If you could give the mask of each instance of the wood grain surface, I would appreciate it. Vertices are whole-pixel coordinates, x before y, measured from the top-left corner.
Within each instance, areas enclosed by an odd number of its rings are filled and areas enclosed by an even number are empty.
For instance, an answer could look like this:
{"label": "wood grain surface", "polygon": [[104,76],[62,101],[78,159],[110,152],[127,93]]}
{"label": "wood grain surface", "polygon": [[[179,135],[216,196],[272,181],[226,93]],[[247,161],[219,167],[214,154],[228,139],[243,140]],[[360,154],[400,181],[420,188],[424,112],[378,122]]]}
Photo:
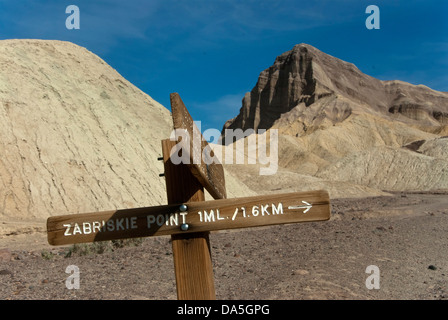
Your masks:
{"label": "wood grain surface", "polygon": [[[327,220],[330,218],[330,202],[328,193],[324,191],[312,191],[281,194],[269,194],[262,196],[194,202],[188,203],[186,213],[180,210],[181,203],[144,208],[127,209],[93,213],[48,217],[47,224],[48,240],[50,244],[57,245],[139,237],[167,235],[251,227],[300,222]],[[188,224],[188,229],[184,231],[180,228],[183,223]],[[308,206],[308,202],[312,207],[306,212]],[[294,207],[301,207],[297,209],[290,209]]]}
{"label": "wood grain surface", "polygon": [[[188,156],[190,160],[187,165],[198,180],[206,189],[214,199],[223,199],[227,197],[225,183],[223,166],[214,155],[210,147],[195,124],[192,118],[180,97],[178,93],[171,93],[170,98],[174,129],[186,130],[190,138],[189,140],[190,146],[184,149],[190,154]],[[203,160],[204,149],[209,148],[205,154],[210,155],[212,160],[210,164],[206,164]]]}

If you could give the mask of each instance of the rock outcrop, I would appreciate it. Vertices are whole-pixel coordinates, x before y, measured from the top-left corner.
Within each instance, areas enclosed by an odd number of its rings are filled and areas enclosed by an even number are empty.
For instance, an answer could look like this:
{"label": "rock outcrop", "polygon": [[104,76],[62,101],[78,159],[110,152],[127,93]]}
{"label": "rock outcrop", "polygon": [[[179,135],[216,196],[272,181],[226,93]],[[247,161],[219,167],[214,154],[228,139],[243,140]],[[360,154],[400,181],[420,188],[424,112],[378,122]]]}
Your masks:
{"label": "rock outcrop", "polygon": [[447,189],[448,173],[448,139],[441,138],[448,135],[448,93],[436,91],[422,85],[414,85],[400,81],[381,81],[364,74],[354,65],[328,55],[307,44],[300,44],[276,58],[273,66],[261,72],[257,83],[251,92],[245,95],[240,112],[237,117],[226,122],[223,129],[223,136],[226,129],[277,129],[279,133],[278,151],[279,157],[278,175],[264,177],[244,174],[242,166],[233,168],[249,186],[260,192],[267,189],[296,191],[323,188],[328,189],[332,197],[374,196],[384,194],[384,190],[430,190]]}
{"label": "rock outcrop", "polygon": [[353,113],[361,113],[378,114],[384,117],[426,127],[448,125],[448,94],[435,91],[425,86],[413,85],[400,81],[381,81],[363,73],[354,65],[326,54],[309,45],[299,43],[292,50],[279,55],[272,66],[262,71],[254,88],[244,96],[240,113],[233,119],[226,122],[223,129],[268,129],[272,127],[287,127],[294,124],[299,135],[344,121]]}

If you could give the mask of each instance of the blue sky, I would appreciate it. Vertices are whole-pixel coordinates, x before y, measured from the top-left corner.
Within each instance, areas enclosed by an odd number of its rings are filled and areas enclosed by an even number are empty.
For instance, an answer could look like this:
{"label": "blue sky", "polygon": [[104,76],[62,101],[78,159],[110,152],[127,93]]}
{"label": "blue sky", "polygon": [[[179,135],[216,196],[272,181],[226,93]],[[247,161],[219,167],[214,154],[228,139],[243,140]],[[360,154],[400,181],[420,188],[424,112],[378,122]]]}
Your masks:
{"label": "blue sky", "polygon": [[[383,80],[397,79],[416,84],[424,84],[436,90],[448,91],[448,1],[392,0],[321,0],[315,1],[287,0],[70,0],[0,0],[0,39],[29,38],[66,40],[85,47],[101,57],[127,79],[169,109],[169,93],[178,91],[194,119],[202,121],[202,129],[213,128],[221,129],[224,122],[238,114],[244,94],[253,88],[261,71],[271,66],[276,57],[299,43],[308,43],[326,53],[353,63],[363,72]],[[378,5],[380,12],[380,30],[368,30],[365,26],[367,5]],[[80,30],[68,30],[65,26],[68,5],[78,5],[80,12]]]}

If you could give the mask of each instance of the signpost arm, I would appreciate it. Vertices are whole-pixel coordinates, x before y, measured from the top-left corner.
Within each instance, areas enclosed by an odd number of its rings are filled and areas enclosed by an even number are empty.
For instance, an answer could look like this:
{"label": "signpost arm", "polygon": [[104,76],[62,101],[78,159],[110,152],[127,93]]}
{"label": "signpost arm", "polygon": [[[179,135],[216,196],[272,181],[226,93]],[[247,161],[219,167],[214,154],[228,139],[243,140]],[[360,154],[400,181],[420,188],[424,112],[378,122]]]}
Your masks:
{"label": "signpost arm", "polygon": [[[172,235],[172,244],[174,264],[177,288],[177,295],[179,300],[212,300],[216,299],[214,283],[214,279],[210,248],[209,239],[209,232],[201,232],[199,233],[193,233]],[[178,142],[167,139],[162,141],[162,146],[165,174],[168,204],[179,203],[185,203],[199,201],[205,201],[203,187],[193,175],[188,167],[184,164],[174,165],[170,159],[170,151]]]}

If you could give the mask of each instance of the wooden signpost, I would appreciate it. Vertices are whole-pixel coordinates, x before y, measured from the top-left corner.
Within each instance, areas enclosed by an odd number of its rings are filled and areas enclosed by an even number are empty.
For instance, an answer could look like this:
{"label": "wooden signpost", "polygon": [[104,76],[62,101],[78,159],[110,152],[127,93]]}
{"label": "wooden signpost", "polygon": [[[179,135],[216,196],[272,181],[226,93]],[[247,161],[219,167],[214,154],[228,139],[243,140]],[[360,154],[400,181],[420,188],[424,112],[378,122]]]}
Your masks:
{"label": "wooden signpost", "polygon": [[[168,201],[167,205],[92,213],[50,217],[47,221],[48,242],[52,245],[59,245],[151,236],[171,235],[178,299],[198,300],[215,299],[215,293],[209,237],[210,231],[291,223],[328,220],[330,216],[330,200],[327,191],[300,192],[230,199],[226,199],[225,179],[222,164],[214,162],[206,165],[203,161],[191,161],[187,164],[173,164],[171,160],[172,153],[179,141],[162,140],[162,148]],[[202,152],[208,145],[203,139],[178,94],[174,93],[171,97],[172,113],[175,129],[185,130],[192,136],[199,133],[201,141],[195,145],[191,138],[188,157],[193,160],[194,155]],[[216,200],[204,201],[204,187]]]}
{"label": "wooden signpost", "polygon": [[242,228],[312,221],[327,220],[329,200],[327,191],[312,191],[249,197],[174,204],[144,208],[140,208],[52,217],[48,221],[48,242],[53,245],[59,245],[141,237],[181,234]]}
{"label": "wooden signpost", "polygon": [[[202,135],[196,125],[180,97],[177,93],[172,93],[170,98],[174,128],[176,130],[186,130],[187,136],[190,137],[189,146],[182,150],[189,151],[189,164],[187,164],[193,174],[203,187],[205,187],[210,194],[215,199],[222,199],[227,197],[226,193],[224,172],[222,164],[218,163],[214,161],[209,164],[204,163],[202,160],[205,148],[210,148],[207,142],[203,139]],[[213,156],[213,151],[209,149],[210,151],[204,154]]]}

